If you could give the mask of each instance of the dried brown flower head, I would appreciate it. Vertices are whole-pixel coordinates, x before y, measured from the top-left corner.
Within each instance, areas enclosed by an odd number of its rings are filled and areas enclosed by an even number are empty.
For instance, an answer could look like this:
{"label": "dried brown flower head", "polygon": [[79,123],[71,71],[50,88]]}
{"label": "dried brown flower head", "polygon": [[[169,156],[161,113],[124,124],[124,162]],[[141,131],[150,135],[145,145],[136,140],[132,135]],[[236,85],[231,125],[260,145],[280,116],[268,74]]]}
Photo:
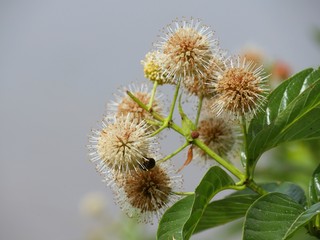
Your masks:
{"label": "dried brown flower head", "polygon": [[[236,125],[232,122],[217,116],[205,116],[199,123],[197,131],[199,134],[198,138],[202,141],[217,154],[223,157],[228,157],[228,158],[234,154],[239,144],[239,132]],[[209,160],[211,158],[202,150],[196,147],[196,152],[201,158],[205,160]]]}
{"label": "dried brown flower head", "polygon": [[176,197],[173,193],[174,189],[176,190],[181,187],[181,177],[172,177],[168,174],[170,172],[166,166],[161,166],[157,165],[148,171],[134,171],[122,176],[118,178],[115,188],[116,200],[124,211],[131,217],[136,217],[139,221],[146,222],[152,222],[153,216],[155,215],[159,218],[167,207],[169,206]]}

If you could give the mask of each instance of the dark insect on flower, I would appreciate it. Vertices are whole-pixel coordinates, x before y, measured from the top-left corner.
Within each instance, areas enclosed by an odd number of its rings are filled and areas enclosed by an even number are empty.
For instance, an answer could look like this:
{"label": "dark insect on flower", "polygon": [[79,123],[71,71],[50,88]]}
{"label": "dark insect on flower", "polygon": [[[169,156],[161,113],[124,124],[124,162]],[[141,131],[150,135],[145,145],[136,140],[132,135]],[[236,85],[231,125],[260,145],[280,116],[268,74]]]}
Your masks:
{"label": "dark insect on flower", "polygon": [[140,166],[141,169],[145,171],[150,170],[155,167],[156,163],[154,158],[150,158],[146,157],[143,159],[147,160],[143,162]]}

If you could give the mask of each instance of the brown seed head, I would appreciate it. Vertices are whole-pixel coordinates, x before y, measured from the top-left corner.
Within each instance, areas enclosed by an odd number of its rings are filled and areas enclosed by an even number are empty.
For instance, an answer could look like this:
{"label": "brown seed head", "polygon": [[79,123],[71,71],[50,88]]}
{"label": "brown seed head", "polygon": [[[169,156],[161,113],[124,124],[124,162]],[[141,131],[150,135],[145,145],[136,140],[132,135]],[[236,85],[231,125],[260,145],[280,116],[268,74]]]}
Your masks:
{"label": "brown seed head", "polygon": [[[234,130],[233,125],[228,122],[224,119],[217,117],[210,117],[200,121],[198,129],[199,139],[202,141],[220,156],[227,156],[228,154],[233,148],[236,143],[237,139]],[[197,151],[200,156],[205,159],[208,159],[209,157],[205,152],[198,148],[197,147]]]}
{"label": "brown seed head", "polygon": [[165,171],[158,166],[155,166],[154,168],[148,171],[138,171],[126,177],[123,184],[125,192],[131,205],[135,208],[140,209],[141,213],[148,212],[155,212],[162,208],[167,204],[169,200],[169,196],[172,190],[171,187],[170,178]]}

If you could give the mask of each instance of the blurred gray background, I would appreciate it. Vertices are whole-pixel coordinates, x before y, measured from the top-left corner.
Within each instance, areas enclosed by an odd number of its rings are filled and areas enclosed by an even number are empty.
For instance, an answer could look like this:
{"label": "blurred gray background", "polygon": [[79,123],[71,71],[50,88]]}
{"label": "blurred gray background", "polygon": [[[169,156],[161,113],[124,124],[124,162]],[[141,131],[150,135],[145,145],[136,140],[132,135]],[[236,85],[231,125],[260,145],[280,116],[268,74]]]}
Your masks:
{"label": "blurred gray background", "polygon": [[[161,1],[47,0],[0,0],[0,200],[0,240],[34,240],[38,239],[55,240],[72,240],[85,239],[89,224],[86,216],[81,213],[81,202],[88,193],[99,192],[104,196],[113,215],[120,215],[120,210],[113,202],[110,190],[105,187],[93,166],[88,160],[86,145],[90,129],[97,126],[105,110],[106,103],[113,98],[113,94],[120,85],[126,86],[132,82],[144,81],[140,61],[151,47],[162,27],[171,22],[174,18],[183,16],[200,18],[214,29],[222,47],[236,54],[245,46],[252,45],[258,47],[271,59],[282,59],[291,65],[293,72],[308,67],[317,67],[320,62],[320,49],[313,37],[313,29],[320,26],[320,2],[316,0],[304,1],[214,1],[210,0],[190,1]],[[195,165],[184,170],[186,190],[190,190],[200,179],[204,169],[199,169],[199,173],[194,176]],[[202,239],[200,234],[193,239]],[[220,236],[217,232],[216,239]],[[150,231],[154,231],[154,225]]]}

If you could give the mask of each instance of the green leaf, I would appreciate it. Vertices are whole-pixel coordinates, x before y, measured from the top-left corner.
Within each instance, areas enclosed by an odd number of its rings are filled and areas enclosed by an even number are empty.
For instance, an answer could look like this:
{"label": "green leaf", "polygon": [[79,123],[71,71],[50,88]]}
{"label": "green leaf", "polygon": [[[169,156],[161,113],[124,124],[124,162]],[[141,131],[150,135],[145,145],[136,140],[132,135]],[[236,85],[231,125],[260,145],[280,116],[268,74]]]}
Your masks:
{"label": "green leaf", "polygon": [[260,111],[258,115],[254,118],[252,120],[249,127],[248,134],[255,138],[257,133],[261,131],[264,127],[272,122],[277,116],[281,112],[301,93],[308,87],[320,78],[320,70],[312,71],[314,70],[310,68],[302,71],[296,74],[284,82],[275,89],[268,97],[267,103],[264,108],[264,111]]}
{"label": "green leaf", "polygon": [[262,153],[284,142],[296,140],[320,138],[320,132],[320,69],[314,71],[311,69],[306,69],[284,82],[269,95],[267,103],[261,112],[257,116],[253,118],[249,126],[247,139],[248,143],[247,154],[248,166],[252,175],[256,162]]}
{"label": "green leaf", "polygon": [[287,239],[291,237],[295,232],[304,226],[313,219],[316,215],[320,213],[320,203],[316,203],[318,204],[313,205],[307,210],[297,217],[297,219],[295,220],[287,231],[283,239]]}
{"label": "green leaf", "polygon": [[173,239],[189,239],[194,231],[211,199],[215,196],[214,195],[223,190],[234,186],[234,182],[230,176],[218,166],[213,166],[215,167],[210,168],[203,178],[198,186],[195,191],[195,195],[183,199],[178,202],[166,211],[161,220],[159,224],[157,235],[157,239],[162,240]]}
{"label": "green leaf", "polygon": [[161,240],[174,239],[182,239],[182,230],[183,226],[189,217],[191,212],[192,205],[194,201],[194,195],[192,195],[184,198],[175,203],[172,207],[167,210],[159,223],[159,227],[157,233],[157,239]]}
{"label": "green leaf", "polygon": [[230,176],[223,170],[219,166],[211,167],[201,181],[200,185],[196,188],[195,193],[195,197],[190,217],[183,227],[183,239],[189,239],[194,231],[211,199],[219,192],[230,187],[234,186],[234,182]]}
{"label": "green leaf", "polygon": [[260,195],[254,194],[246,194],[244,195],[232,195],[220,200],[215,201],[210,203],[205,210],[205,211],[194,232],[195,233],[211,228],[231,222],[244,216],[247,210],[250,206]]}
{"label": "green leaf", "polygon": [[316,215],[320,213],[320,203],[315,204],[306,210],[287,195],[279,193],[270,193],[257,199],[248,210],[245,221],[243,239],[246,240],[252,240],[256,239],[263,240],[282,240],[289,239],[295,233],[313,219]]}
{"label": "green leaf", "polygon": [[278,240],[285,239],[286,234],[303,213],[304,212],[304,208],[293,200],[288,196],[284,194],[280,193],[270,193],[261,197],[252,204],[247,213],[244,225],[243,240]]}
{"label": "green leaf", "polygon": [[[251,190],[247,188],[246,190],[238,191],[228,196],[223,199],[211,202],[207,207],[205,211],[194,232],[195,233],[224,224],[228,223],[235,220],[245,216],[247,210],[254,201],[261,196]],[[295,184],[287,182],[282,183],[270,183],[259,185],[263,188],[269,192],[279,192],[285,194],[289,196],[295,201],[304,207],[306,200],[305,193],[301,187]]]}
{"label": "green leaf", "polygon": [[312,176],[312,178],[309,185],[309,193],[310,205],[320,202],[320,164],[314,172]]}

